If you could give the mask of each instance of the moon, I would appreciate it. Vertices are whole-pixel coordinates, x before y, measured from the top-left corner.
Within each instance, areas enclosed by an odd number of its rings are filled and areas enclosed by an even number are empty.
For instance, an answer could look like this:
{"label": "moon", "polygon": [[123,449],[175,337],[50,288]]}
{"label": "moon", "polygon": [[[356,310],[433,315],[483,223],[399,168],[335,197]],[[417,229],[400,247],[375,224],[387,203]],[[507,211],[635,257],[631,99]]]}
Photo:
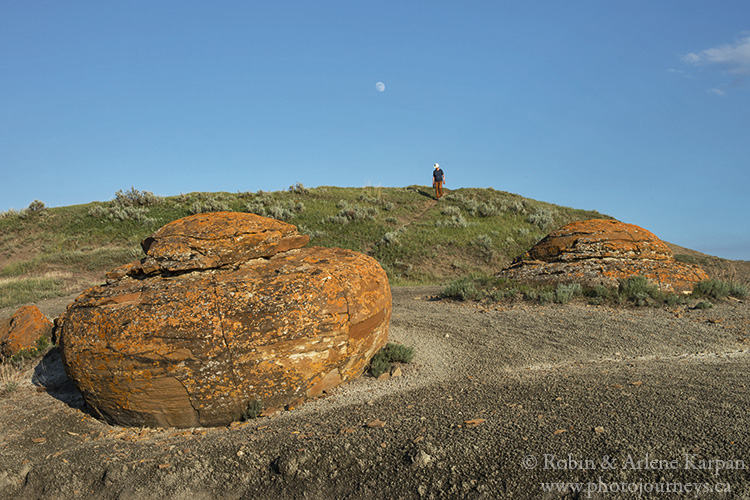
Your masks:
{"label": "moon", "polygon": [[379,92],[383,92],[385,89],[385,85],[384,83],[379,81],[375,85],[376,90]]}

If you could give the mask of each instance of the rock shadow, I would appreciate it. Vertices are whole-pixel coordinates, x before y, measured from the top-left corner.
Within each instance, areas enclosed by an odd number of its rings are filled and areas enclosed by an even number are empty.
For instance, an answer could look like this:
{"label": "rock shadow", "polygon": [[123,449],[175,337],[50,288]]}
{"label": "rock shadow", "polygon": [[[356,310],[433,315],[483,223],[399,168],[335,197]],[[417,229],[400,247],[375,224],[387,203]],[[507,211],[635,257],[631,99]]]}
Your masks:
{"label": "rock shadow", "polygon": [[42,359],[34,368],[34,372],[31,380],[32,384],[39,388],[39,392],[45,392],[52,397],[62,402],[71,408],[79,410],[91,416],[99,418],[91,410],[85,401],[82,395],[73,382],[69,378],[65,372],[63,365],[59,348],[55,346],[46,353]]}

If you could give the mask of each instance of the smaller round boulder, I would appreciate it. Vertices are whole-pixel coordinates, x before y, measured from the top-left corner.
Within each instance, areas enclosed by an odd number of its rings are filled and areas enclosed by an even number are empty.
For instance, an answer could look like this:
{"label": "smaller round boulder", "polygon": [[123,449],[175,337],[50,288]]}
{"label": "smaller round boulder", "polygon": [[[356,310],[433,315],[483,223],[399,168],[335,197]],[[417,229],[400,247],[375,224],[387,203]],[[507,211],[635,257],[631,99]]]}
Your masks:
{"label": "smaller round boulder", "polygon": [[654,234],[638,226],[613,220],[591,219],[568,224],[546,236],[526,253],[516,258],[511,266],[501,271],[498,276],[529,281],[556,282],[577,282],[591,286],[599,284],[615,288],[621,279],[638,276],[644,276],[665,291],[690,292],[695,284],[709,277],[699,266],[676,262],[670,249]]}

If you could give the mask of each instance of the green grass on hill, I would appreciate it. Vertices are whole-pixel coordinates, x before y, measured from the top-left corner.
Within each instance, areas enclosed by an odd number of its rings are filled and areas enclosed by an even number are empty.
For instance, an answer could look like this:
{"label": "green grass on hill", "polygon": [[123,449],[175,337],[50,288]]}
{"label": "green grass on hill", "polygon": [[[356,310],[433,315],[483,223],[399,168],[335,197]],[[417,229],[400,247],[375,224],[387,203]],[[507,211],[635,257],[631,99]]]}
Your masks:
{"label": "green grass on hill", "polygon": [[192,193],[163,198],[139,190],[119,191],[111,201],[47,209],[42,202],[36,202],[25,211],[0,213],[0,307],[13,306],[39,298],[67,294],[102,281],[105,271],[142,257],[139,242],[168,222],[194,213],[224,210],[255,213],[287,221],[311,237],[311,245],[348,248],[373,256],[384,267],[393,285],[444,284],[457,277],[473,273],[494,273],[552,230],[574,220],[608,217],[596,212],[559,206],[492,189],[466,188],[446,191],[446,196],[438,202],[432,198],[432,189],[426,186],[345,188],[329,186],[310,188],[298,184],[280,192]]}

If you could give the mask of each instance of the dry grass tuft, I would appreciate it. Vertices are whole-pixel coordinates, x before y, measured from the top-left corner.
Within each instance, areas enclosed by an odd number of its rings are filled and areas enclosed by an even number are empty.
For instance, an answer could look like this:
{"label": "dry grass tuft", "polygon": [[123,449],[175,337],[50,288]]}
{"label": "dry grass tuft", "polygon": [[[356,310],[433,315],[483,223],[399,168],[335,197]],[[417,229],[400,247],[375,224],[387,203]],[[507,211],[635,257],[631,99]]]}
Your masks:
{"label": "dry grass tuft", "polygon": [[4,395],[9,394],[18,389],[24,380],[25,376],[25,372],[24,368],[13,363],[2,363],[0,366],[0,395]]}

